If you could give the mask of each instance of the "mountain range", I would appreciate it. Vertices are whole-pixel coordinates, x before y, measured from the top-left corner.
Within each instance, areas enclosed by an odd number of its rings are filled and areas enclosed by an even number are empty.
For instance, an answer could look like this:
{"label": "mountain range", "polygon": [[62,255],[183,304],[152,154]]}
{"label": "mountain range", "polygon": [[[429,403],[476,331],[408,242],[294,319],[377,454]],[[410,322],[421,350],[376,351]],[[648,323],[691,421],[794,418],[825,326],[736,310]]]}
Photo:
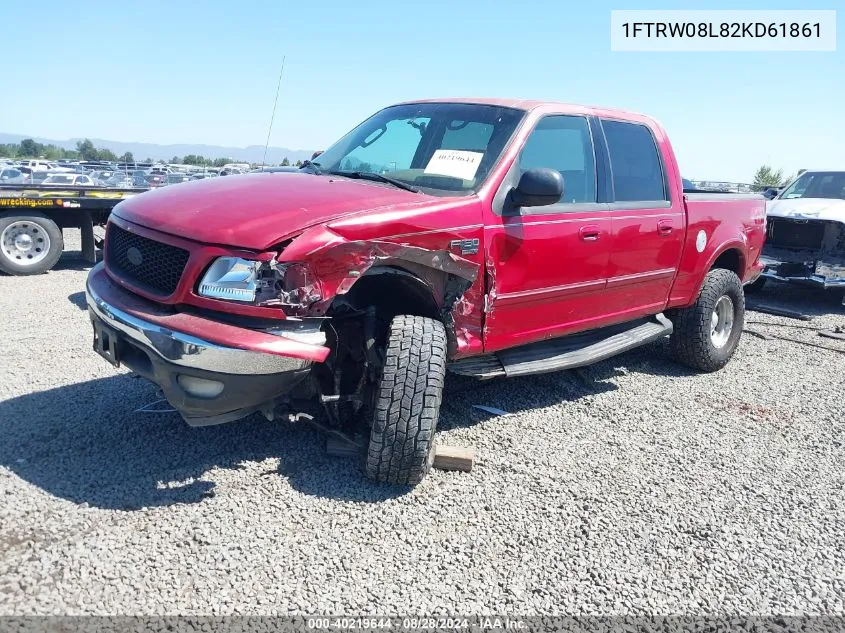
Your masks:
{"label": "mountain range", "polygon": [[[265,147],[253,145],[241,148],[198,144],[177,144],[163,145],[150,143],[118,141],[90,138],[95,147],[108,149],[119,156],[130,151],[136,160],[152,159],[169,161],[173,156],[200,155],[210,159],[221,158],[231,158],[233,162],[262,163]],[[65,140],[59,140],[0,132],[0,144],[17,143],[25,139],[30,138],[37,142],[72,150],[76,149],[77,142],[85,140],[81,138],[73,138]],[[313,150],[292,149],[280,147],[268,147],[266,163],[271,164],[279,164],[286,156],[291,163],[311,158]]]}

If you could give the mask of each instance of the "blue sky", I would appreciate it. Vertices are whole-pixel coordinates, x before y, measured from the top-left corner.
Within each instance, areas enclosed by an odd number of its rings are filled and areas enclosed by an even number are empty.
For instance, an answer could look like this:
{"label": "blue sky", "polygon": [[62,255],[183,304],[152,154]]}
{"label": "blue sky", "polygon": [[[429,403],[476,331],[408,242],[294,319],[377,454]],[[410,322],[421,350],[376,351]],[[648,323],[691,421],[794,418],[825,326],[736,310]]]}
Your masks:
{"label": "blue sky", "polygon": [[[434,0],[402,2],[374,0],[302,2],[276,1],[234,2],[230,0],[114,2],[41,0],[37,3],[4,2],[0,17],[5,64],[0,83],[0,131],[59,139],[82,137],[161,143],[202,143],[233,146],[264,145],[282,56],[287,60],[270,144],[295,149],[323,148],[379,108],[400,100],[446,96],[495,96],[537,98],[633,109],[655,116],[666,126],[687,178],[749,180],[757,166],[765,162],[792,172],[803,167],[845,167],[845,55],[841,34],[835,53],[631,53],[609,51],[610,9],[648,8],[836,9],[839,2],[751,0],[737,6],[729,2],[568,2],[561,0]],[[841,10],[836,31],[843,33]]]}

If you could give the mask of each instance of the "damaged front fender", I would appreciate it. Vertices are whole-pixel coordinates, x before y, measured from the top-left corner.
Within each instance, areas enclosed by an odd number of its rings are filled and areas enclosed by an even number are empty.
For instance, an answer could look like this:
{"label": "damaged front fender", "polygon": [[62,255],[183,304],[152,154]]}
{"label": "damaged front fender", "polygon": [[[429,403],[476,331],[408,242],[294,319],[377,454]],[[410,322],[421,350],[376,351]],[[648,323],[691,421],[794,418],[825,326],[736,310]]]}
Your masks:
{"label": "damaged front fender", "polygon": [[[324,316],[337,296],[346,295],[374,267],[392,267],[412,274],[428,286],[446,327],[455,352],[481,346],[483,289],[478,287],[480,265],[445,250],[433,250],[385,241],[347,241],[324,227],[318,227],[312,235],[307,232],[292,242],[280,255],[278,263],[297,262],[305,264],[315,277],[312,283],[318,283],[320,299],[310,304],[289,307],[295,316]],[[313,296],[313,288],[309,288],[300,296]]]}

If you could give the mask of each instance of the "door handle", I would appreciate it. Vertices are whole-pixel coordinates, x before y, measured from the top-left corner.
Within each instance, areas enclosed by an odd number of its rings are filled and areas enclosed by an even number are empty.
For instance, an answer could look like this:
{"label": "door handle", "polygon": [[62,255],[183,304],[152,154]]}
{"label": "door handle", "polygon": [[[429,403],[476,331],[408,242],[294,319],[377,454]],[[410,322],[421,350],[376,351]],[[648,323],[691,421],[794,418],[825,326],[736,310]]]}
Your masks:
{"label": "door handle", "polygon": [[673,230],[673,226],[671,220],[659,220],[657,230],[660,235],[667,235],[671,234]]}
{"label": "door handle", "polygon": [[579,231],[580,238],[584,241],[597,241],[600,236],[600,231],[598,225],[585,225],[580,228]]}

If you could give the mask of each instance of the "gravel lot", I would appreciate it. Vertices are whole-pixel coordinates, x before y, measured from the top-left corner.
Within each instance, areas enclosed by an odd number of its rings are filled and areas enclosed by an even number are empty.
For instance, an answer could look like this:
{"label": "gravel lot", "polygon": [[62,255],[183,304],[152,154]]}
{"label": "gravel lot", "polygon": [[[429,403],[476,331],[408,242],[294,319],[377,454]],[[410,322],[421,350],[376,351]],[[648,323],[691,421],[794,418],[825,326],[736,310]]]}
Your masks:
{"label": "gravel lot", "polygon": [[[176,414],[142,414],[134,410],[157,399],[155,387],[105,363],[91,351],[91,333],[82,293],[87,268],[71,252],[49,275],[0,279],[0,555],[0,614],[453,613],[660,614],[845,614],[845,386],[845,355],[782,340],[744,336],[737,354],[725,371],[696,376],[672,364],[664,341],[585,370],[483,384],[449,377],[439,441],[476,447],[479,461],[471,474],[434,472],[413,491],[374,485],[365,479],[352,459],[326,457],[321,437],[312,428],[256,418],[232,425],[190,430]],[[809,329],[845,325],[845,309],[819,293],[771,286],[760,298],[814,313],[811,323],[749,312],[750,329],[845,350],[845,342],[821,338]],[[513,415],[496,417],[471,408],[472,403],[503,408]]]}

